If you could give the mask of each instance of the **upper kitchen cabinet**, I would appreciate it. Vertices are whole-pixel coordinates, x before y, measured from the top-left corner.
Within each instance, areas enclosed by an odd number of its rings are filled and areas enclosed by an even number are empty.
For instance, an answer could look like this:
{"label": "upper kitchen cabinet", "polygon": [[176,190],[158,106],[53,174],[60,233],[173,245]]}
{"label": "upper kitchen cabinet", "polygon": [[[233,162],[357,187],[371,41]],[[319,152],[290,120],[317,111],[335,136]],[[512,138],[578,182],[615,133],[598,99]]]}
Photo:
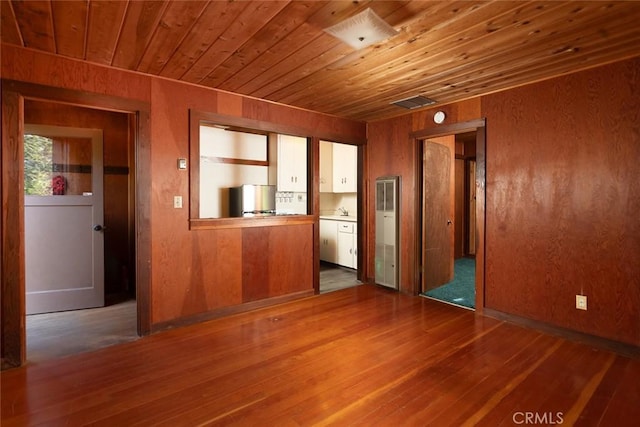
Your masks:
{"label": "upper kitchen cabinet", "polygon": [[320,148],[319,165],[320,169],[319,186],[319,191],[322,192],[329,193],[333,191],[333,147],[332,149],[333,143],[325,141],[320,141]]}
{"label": "upper kitchen cabinet", "polygon": [[303,192],[307,192],[307,138],[301,137],[277,134],[277,185],[278,191]]}
{"label": "upper kitchen cabinet", "polygon": [[335,193],[353,193],[357,192],[357,146],[335,143],[334,142],[332,155],[333,173],[333,187],[332,191]]}

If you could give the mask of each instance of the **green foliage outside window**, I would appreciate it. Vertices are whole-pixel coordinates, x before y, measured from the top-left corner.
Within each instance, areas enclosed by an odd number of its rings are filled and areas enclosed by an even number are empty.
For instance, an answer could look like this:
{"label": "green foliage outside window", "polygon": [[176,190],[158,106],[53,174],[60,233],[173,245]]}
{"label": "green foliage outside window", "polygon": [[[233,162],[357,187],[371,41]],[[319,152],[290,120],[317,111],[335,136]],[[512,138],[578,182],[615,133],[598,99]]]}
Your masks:
{"label": "green foliage outside window", "polygon": [[47,196],[52,194],[52,171],[53,141],[49,138],[36,135],[24,135],[24,194],[28,195]]}

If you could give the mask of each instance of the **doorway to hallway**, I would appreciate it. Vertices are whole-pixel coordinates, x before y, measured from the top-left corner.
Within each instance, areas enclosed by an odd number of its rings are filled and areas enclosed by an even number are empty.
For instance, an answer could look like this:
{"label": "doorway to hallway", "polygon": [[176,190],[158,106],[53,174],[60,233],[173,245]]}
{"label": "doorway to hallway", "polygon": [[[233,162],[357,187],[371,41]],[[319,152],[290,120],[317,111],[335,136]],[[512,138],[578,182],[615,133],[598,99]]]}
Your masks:
{"label": "doorway to hallway", "polygon": [[416,204],[419,208],[416,221],[416,229],[420,230],[416,258],[420,273],[416,293],[431,298],[470,309],[482,309],[484,302],[484,189],[485,182],[484,169],[484,121],[477,121],[421,132],[414,135],[420,161],[418,166]]}

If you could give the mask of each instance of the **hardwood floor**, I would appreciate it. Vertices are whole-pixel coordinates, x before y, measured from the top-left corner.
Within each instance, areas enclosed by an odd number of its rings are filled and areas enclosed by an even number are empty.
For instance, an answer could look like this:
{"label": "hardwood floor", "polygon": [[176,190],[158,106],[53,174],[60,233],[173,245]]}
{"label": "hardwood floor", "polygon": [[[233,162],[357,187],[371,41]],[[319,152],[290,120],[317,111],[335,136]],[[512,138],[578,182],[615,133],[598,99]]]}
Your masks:
{"label": "hardwood floor", "polygon": [[640,418],[640,361],[488,317],[425,298],[404,295],[373,285],[362,285],[168,331],[104,349],[2,372],[2,426],[46,425],[171,426],[227,425],[294,426],[322,425],[405,426],[515,425],[529,419],[544,424],[595,426],[635,426]]}
{"label": "hardwood floor", "polygon": [[[112,345],[132,341],[138,339],[136,328],[136,302],[125,296],[116,295],[110,297],[109,305],[99,308],[32,315],[26,316],[27,342],[27,357],[28,363],[36,363],[85,352],[92,351]],[[320,270],[320,292],[324,293],[362,284],[357,279],[355,270],[326,263],[321,263]]]}

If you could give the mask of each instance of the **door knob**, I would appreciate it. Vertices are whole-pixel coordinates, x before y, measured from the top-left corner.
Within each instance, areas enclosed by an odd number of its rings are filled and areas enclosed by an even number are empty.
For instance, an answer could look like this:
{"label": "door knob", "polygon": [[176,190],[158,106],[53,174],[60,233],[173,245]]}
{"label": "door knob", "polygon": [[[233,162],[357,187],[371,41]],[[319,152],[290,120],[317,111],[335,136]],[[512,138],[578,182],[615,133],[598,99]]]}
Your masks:
{"label": "door knob", "polygon": [[93,230],[96,231],[102,231],[106,228],[99,224],[97,224],[93,226]]}
{"label": "door knob", "polygon": [[448,219],[447,221],[447,225],[451,225],[452,224],[452,220]]}

